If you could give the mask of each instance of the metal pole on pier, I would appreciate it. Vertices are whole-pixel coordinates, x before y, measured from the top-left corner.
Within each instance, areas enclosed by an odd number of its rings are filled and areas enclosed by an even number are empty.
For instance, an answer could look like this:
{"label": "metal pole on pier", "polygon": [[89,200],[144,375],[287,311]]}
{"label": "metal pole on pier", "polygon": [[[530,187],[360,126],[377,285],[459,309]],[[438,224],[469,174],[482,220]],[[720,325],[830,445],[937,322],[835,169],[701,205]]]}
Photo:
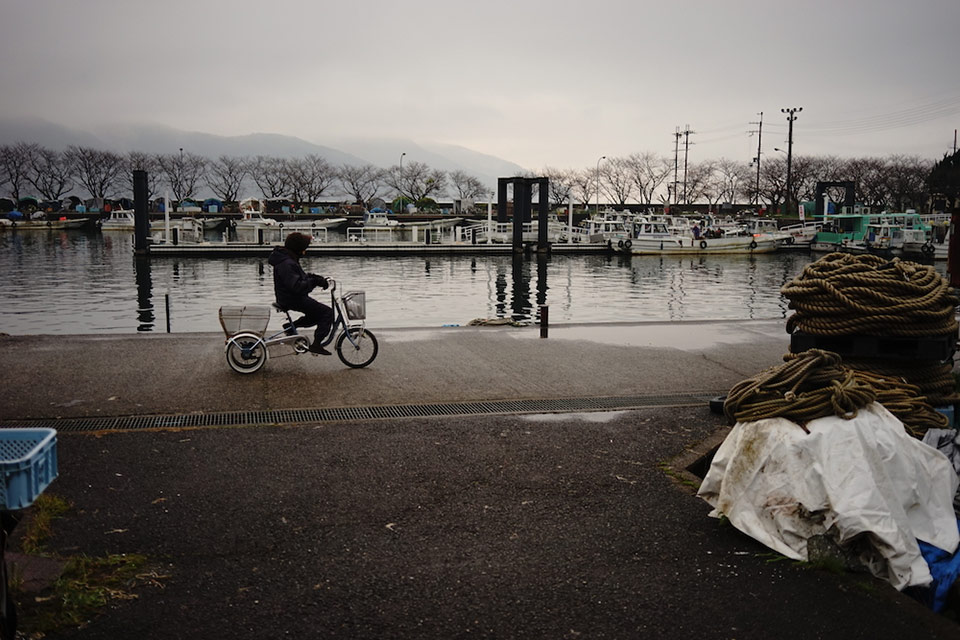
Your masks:
{"label": "metal pole on pier", "polygon": [[567,243],[572,245],[573,241],[573,202],[572,197],[568,200],[568,226]]}
{"label": "metal pole on pier", "polygon": [[492,201],[488,202],[487,209],[487,244],[492,244],[493,240],[492,217]]}

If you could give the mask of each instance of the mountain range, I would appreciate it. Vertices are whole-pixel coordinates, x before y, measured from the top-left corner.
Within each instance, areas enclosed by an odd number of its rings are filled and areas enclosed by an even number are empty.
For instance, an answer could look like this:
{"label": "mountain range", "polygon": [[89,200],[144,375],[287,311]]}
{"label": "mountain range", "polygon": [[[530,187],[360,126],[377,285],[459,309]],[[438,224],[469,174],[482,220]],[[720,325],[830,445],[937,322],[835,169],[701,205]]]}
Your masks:
{"label": "mountain range", "polygon": [[251,156],[302,157],[311,154],[319,155],[335,166],[372,164],[384,168],[398,164],[403,153],[405,162],[421,162],[433,168],[446,171],[461,170],[477,178],[494,191],[499,177],[521,176],[525,171],[523,167],[503,159],[456,145],[421,142],[398,138],[338,139],[329,146],[286,135],[267,133],[226,136],[183,130],[157,124],[119,124],[91,129],[78,129],[38,118],[15,118],[0,116],[0,145],[21,142],[35,143],[59,151],[71,145],[90,147],[122,153],[137,151],[148,153],[177,153],[180,149],[212,159],[223,155],[235,157]]}

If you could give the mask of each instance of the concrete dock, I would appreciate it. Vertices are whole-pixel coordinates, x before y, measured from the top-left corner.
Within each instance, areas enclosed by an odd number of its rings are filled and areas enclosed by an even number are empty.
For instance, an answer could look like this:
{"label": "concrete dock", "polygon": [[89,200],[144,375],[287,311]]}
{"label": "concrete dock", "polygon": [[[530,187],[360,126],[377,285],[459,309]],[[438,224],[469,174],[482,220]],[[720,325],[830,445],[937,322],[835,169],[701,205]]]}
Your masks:
{"label": "concrete dock", "polygon": [[[536,326],[376,330],[381,354],[368,369],[348,370],[334,355],[273,357],[257,375],[240,376],[226,367],[222,334],[0,337],[0,365],[5,375],[0,425],[64,426],[58,433],[60,476],[47,491],[69,500],[72,510],[55,522],[49,550],[65,555],[145,554],[163,579],[136,587],[137,599],[115,602],[85,628],[48,636],[78,638],[456,638],[957,638],[960,627],[865,574],[836,574],[784,561],[734,529],[706,516],[710,508],[674,479],[677,463],[726,426],[704,401],[781,360],[790,345],[781,320],[553,326],[544,340]],[[390,407],[440,406],[432,415],[393,417]],[[188,416],[226,416],[219,428],[189,428]],[[168,419],[113,429],[111,418]],[[343,418],[309,419],[320,411],[343,410]]]}

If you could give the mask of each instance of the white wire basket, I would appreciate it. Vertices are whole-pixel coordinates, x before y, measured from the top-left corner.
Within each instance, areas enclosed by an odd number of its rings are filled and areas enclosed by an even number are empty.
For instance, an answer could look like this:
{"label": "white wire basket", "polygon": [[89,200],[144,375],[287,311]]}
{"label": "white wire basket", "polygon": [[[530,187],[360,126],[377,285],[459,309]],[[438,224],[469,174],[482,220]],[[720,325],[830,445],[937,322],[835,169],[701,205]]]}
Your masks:
{"label": "white wire basket", "polygon": [[345,311],[348,318],[352,320],[364,320],[366,316],[365,299],[365,291],[347,291],[342,298]]}
{"label": "white wire basket", "polygon": [[271,310],[270,306],[253,305],[254,306],[224,306],[219,309],[219,317],[221,325],[227,337],[246,332],[257,334],[262,336],[265,332],[270,320]]}

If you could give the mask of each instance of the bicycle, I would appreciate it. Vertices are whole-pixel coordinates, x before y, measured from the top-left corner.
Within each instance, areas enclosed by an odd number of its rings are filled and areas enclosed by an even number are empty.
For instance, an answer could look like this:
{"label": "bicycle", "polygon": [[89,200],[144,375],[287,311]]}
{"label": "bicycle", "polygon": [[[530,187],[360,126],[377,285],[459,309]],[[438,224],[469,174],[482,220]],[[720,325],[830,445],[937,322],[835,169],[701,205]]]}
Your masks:
{"label": "bicycle", "polygon": [[[288,328],[268,336],[266,332],[272,308],[261,305],[238,307],[221,307],[219,311],[220,321],[226,336],[225,351],[227,363],[233,371],[243,374],[255,373],[264,367],[269,357],[271,349],[280,345],[291,346],[295,355],[307,353],[310,346],[308,338],[297,331],[290,311],[274,303],[273,309],[285,314]],[[340,360],[349,368],[363,368],[372,363],[378,355],[379,345],[375,335],[365,328],[365,291],[349,291],[339,295],[336,280],[328,279],[334,318],[330,331],[321,343],[323,347],[336,340],[335,349]]]}

